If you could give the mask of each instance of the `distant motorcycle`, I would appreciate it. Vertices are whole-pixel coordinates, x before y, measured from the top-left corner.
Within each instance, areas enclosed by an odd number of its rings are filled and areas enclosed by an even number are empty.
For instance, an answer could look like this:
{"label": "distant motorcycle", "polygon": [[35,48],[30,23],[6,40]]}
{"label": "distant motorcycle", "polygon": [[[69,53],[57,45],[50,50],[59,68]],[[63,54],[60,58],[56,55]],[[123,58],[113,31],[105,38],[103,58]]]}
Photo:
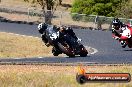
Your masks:
{"label": "distant motorcycle", "polygon": [[86,57],[88,53],[86,49],[81,43],[71,36],[67,34],[63,35],[62,36],[61,32],[56,29],[53,29],[53,26],[48,26],[46,30],[46,38],[47,38],[50,45],[53,46],[52,52],[54,56],[58,56],[58,55],[63,53],[70,57],[74,57],[76,55],[80,55],[82,57]]}
{"label": "distant motorcycle", "polygon": [[119,42],[124,41],[125,41],[127,46],[130,48],[132,48],[132,27],[129,26],[125,28],[128,28],[124,30],[123,33],[121,33],[115,32],[115,33],[119,38],[118,37]]}

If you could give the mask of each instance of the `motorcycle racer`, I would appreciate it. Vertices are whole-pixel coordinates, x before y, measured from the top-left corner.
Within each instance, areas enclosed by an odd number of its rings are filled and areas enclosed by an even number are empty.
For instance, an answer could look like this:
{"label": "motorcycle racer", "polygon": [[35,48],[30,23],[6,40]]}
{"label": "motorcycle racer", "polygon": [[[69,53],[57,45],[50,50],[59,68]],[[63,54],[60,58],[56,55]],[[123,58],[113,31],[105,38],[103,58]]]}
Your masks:
{"label": "motorcycle racer", "polygon": [[118,18],[114,18],[114,20],[112,22],[112,37],[117,40],[119,40],[122,47],[125,48],[127,45],[126,41],[129,41],[129,38],[131,38],[131,33],[130,29],[132,29],[130,27],[122,23]]}
{"label": "motorcycle racer", "polygon": [[45,23],[40,23],[38,26],[38,30],[41,35],[42,40],[48,48],[50,45],[48,42],[48,40],[45,36],[46,34],[45,30],[46,30],[48,25]]}
{"label": "motorcycle racer", "polygon": [[[64,26],[58,27],[54,25],[53,27],[54,31],[55,29],[59,31],[61,34],[62,35],[68,34],[72,36],[74,38],[79,41],[81,41],[81,39],[77,37],[76,37],[75,33],[74,33],[72,28],[70,27],[65,27],[67,26],[63,27]],[[41,35],[42,40],[45,44],[47,46],[51,45],[50,44],[49,45],[48,40],[45,36],[46,34],[45,30],[47,29],[48,25],[45,23],[40,23],[38,26],[38,30]]]}
{"label": "motorcycle racer", "polygon": [[64,26],[58,27],[54,25],[49,25],[44,23],[40,23],[38,26],[38,30],[41,35],[42,40],[45,44],[47,46],[51,46],[49,45],[53,46],[52,51],[52,52],[54,56],[58,56],[58,55],[63,53],[70,57],[74,57],[75,55],[79,55],[85,57],[83,56],[87,56],[88,53],[84,46],[78,41],[80,41],[82,40],[77,37],[76,36],[72,29],[73,28],[67,27],[62,27]]}

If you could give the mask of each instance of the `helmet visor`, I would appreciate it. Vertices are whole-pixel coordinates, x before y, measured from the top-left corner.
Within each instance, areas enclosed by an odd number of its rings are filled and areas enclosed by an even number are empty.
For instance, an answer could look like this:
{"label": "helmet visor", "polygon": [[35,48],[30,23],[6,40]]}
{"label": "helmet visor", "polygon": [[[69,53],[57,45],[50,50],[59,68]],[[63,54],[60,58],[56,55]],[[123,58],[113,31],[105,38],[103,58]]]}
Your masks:
{"label": "helmet visor", "polygon": [[113,23],[114,26],[119,26],[119,24],[117,23]]}
{"label": "helmet visor", "polygon": [[115,29],[118,30],[120,27],[121,26],[117,23],[116,23],[114,24],[113,24]]}

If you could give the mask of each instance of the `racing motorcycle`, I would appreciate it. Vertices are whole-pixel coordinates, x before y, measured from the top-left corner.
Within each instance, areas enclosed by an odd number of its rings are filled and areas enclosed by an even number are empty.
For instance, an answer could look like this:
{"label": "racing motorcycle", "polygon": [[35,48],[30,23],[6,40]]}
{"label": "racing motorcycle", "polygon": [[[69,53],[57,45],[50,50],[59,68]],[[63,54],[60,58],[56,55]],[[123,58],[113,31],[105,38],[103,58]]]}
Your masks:
{"label": "racing motorcycle", "polygon": [[[120,42],[124,41],[129,48],[132,48],[132,27],[128,26],[124,28],[128,28],[124,30],[123,33],[119,33],[115,31],[116,36],[120,37],[118,38],[119,42]],[[122,43],[121,42],[121,44],[122,44]],[[124,48],[124,47],[123,46],[123,48]]]}
{"label": "racing motorcycle", "polygon": [[80,55],[82,57],[86,57],[88,53],[86,49],[81,43],[71,36],[67,34],[63,35],[62,36],[61,32],[56,29],[53,29],[53,26],[48,26],[46,30],[46,38],[47,38],[50,45],[53,46],[52,52],[54,56],[58,56],[58,55],[63,53],[70,57],[74,57],[76,55]]}

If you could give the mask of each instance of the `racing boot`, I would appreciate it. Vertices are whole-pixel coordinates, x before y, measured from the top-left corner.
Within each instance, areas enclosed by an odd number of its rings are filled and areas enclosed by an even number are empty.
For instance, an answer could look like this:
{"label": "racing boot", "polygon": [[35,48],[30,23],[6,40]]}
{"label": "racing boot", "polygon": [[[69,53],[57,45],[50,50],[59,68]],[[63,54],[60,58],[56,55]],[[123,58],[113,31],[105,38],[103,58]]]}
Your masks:
{"label": "racing boot", "polygon": [[50,45],[49,43],[45,43],[45,44],[48,48]]}
{"label": "racing boot", "polygon": [[62,53],[61,51],[54,47],[53,46],[52,51],[53,55],[56,56],[57,56]]}
{"label": "racing boot", "polygon": [[127,46],[127,45],[125,41],[121,41],[120,43],[123,49],[124,48]]}

